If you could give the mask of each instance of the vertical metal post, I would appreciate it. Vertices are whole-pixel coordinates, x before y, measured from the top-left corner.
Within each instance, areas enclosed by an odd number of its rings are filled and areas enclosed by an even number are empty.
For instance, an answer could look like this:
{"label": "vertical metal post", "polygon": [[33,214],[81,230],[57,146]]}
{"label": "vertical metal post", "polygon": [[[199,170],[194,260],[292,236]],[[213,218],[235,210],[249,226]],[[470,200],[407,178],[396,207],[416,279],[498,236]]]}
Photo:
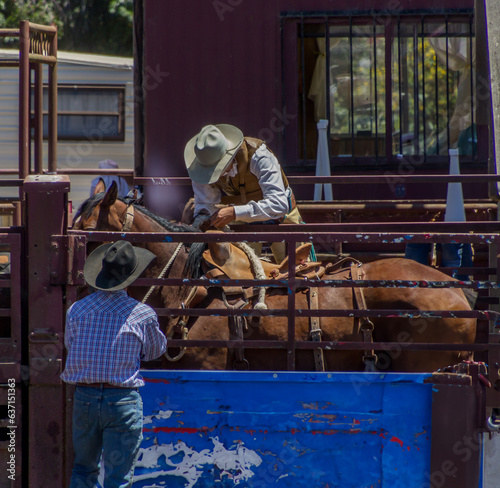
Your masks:
{"label": "vertical metal post", "polygon": [[42,84],[43,76],[43,66],[38,63],[34,63],[33,70],[35,74],[34,91],[34,133],[35,137],[34,146],[35,174],[43,174],[43,82]]}
{"label": "vertical metal post", "polygon": [[[424,162],[427,158],[426,144],[427,146],[426,133],[426,104],[425,81],[425,42],[424,44],[425,36],[425,30],[424,15],[421,18],[421,47],[422,55],[421,53],[422,76],[422,122],[423,144],[423,148]],[[418,147],[418,155],[422,154],[422,148]]]}
{"label": "vertical metal post", "polygon": [[467,375],[435,375],[432,398],[432,430],[431,453],[431,470],[429,474],[429,486],[438,486],[442,488],[469,488],[478,486],[481,458],[480,427],[477,423],[477,418],[479,405],[476,390],[475,379]]}
{"label": "vertical metal post", "polygon": [[[20,52],[19,81],[19,178],[24,179],[29,173],[29,118],[30,78],[29,55],[30,44],[29,21],[20,21],[20,28],[19,48]],[[20,198],[22,201],[22,189],[20,189]]]}
{"label": "vertical metal post", "polygon": [[[392,47],[393,33],[394,29],[392,20],[390,20],[385,29],[385,84],[386,88],[385,99],[385,116],[386,120],[385,149],[385,153],[387,161],[391,161],[393,159],[392,150],[392,136],[393,128],[392,105]],[[400,121],[400,128],[401,126],[401,119]]]}
{"label": "vertical metal post", "polygon": [[287,363],[287,370],[291,371],[295,371],[296,365],[295,331],[296,327],[296,319],[295,315],[296,305],[296,278],[295,273],[296,251],[296,242],[295,238],[290,238],[286,240],[288,249],[288,274],[289,272],[288,281],[288,332]]}
{"label": "vertical metal post", "polygon": [[[48,82],[49,86],[48,101],[49,120],[48,137],[48,168],[49,172],[57,172],[57,63],[55,63],[48,66]],[[57,56],[57,35],[53,36],[51,47],[52,45],[51,56]]]}
{"label": "vertical metal post", "polygon": [[[374,16],[373,23],[373,51],[374,61],[373,65],[374,81],[374,106],[375,128],[375,158],[378,164],[379,156],[379,149],[378,145],[379,141],[378,126],[378,91],[377,68],[377,29],[376,20]],[[371,73],[372,68],[371,66],[370,71]]]}
{"label": "vertical metal post", "polygon": [[350,70],[350,119],[351,141],[351,156],[354,157],[355,156],[354,149],[355,144],[354,119],[354,77],[353,54],[353,20],[352,16],[349,16],[349,54],[350,64],[349,62]]}
{"label": "vertical metal post", "polygon": [[[64,474],[65,447],[65,392],[60,379],[62,366],[64,322],[63,286],[51,283],[51,277],[61,272],[58,268],[65,265],[63,250],[58,250],[58,243],[52,240],[52,235],[63,235],[67,229],[67,213],[68,193],[70,188],[69,177],[62,175],[32,175],[27,177],[24,184],[26,197],[27,219],[27,257],[29,261],[28,274],[28,326],[29,350],[28,355],[30,376],[29,381],[29,433],[32,440],[36,435],[39,442],[29,442],[29,488],[62,488],[67,486]],[[46,210],[50,208],[51,216],[47,219]]]}

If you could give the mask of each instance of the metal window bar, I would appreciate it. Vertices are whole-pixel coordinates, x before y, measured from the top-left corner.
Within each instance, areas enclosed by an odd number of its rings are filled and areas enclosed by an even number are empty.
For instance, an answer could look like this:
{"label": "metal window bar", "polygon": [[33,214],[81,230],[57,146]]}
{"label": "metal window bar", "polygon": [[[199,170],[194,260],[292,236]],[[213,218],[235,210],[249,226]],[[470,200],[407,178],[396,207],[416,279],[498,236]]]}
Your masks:
{"label": "metal window bar", "polygon": [[377,71],[377,38],[376,21],[374,17],[373,22],[373,45],[374,63],[373,67],[374,77],[374,98],[375,126],[375,154],[376,162],[380,161],[379,160],[378,141],[378,94]]}
{"label": "metal window bar", "polygon": [[353,64],[353,38],[352,31],[353,33],[352,24],[352,15],[349,18],[349,48],[350,70],[350,121],[351,143],[351,155],[354,156],[354,147],[355,143],[354,138],[354,87]]}
{"label": "metal window bar", "polygon": [[398,40],[398,84],[399,106],[399,153],[403,155],[403,126],[402,122],[403,118],[403,105],[402,92],[402,72],[401,65],[402,67],[401,58],[401,18],[402,17],[398,16]]}
{"label": "metal window bar", "polygon": [[[330,99],[330,31],[329,26],[328,17],[325,17],[325,45],[326,79],[325,89],[326,91],[325,95],[326,107],[326,114],[328,122],[327,134],[329,134],[331,130],[331,126]],[[330,137],[327,137],[328,148],[330,148]]]}
{"label": "metal window bar", "polygon": [[449,31],[448,16],[446,15],[445,23],[446,45],[446,95],[447,117],[447,148],[449,154],[450,144],[450,104],[449,81],[449,47],[448,43],[449,41]]}
{"label": "metal window bar", "polygon": [[474,71],[472,68],[472,64],[473,42],[472,44],[473,29],[472,16],[469,19],[469,50],[471,58],[470,81],[471,91],[470,89],[471,111],[471,146],[472,157],[475,158],[477,150],[477,144],[473,142],[477,139],[477,133],[475,128],[474,113]]}
{"label": "metal window bar", "polygon": [[418,39],[417,24],[413,24],[413,50],[414,54],[413,59],[413,130],[413,146],[414,154],[419,154],[419,148],[418,144],[419,138],[419,72],[419,65],[418,61],[419,53]]}
{"label": "metal window bar", "polygon": [[439,154],[439,143],[440,145],[439,139],[440,131],[439,126],[440,128],[439,119],[439,105],[438,82],[438,59],[436,55],[435,60],[435,101],[436,123],[436,154]]}
{"label": "metal window bar", "polygon": [[[445,33],[437,33],[437,37],[444,37],[446,41],[446,127],[448,149],[451,145],[450,136],[451,107],[450,68],[448,39],[456,35],[464,36],[450,32],[449,24],[452,14],[454,20],[464,21],[466,14],[469,25],[469,44],[472,50],[472,18],[473,12],[469,9],[454,9],[452,13],[448,10],[421,10],[392,12],[393,17],[397,22],[398,75],[399,119],[399,153],[404,153],[405,135],[409,130],[407,117],[413,113],[413,153],[423,155],[424,161],[428,162],[430,154],[439,156],[439,129],[442,124],[439,113],[439,81],[438,58],[435,62],[434,82],[436,146],[437,150],[429,154],[429,129],[427,125],[429,105],[426,95],[427,90],[424,78],[420,89],[420,78],[430,73],[425,63],[426,59],[425,55],[426,25],[427,19],[434,20],[438,16],[445,25]],[[302,73],[301,78],[303,88],[301,101],[302,111],[302,134],[303,144],[301,152],[303,160],[307,160],[307,142],[308,130],[306,122],[306,114],[305,59],[304,39],[309,36],[315,37],[319,34],[309,33],[306,28],[312,19],[315,23],[322,20],[325,25],[325,43],[328,50],[330,33],[329,26],[333,19],[345,19],[344,25],[349,29],[349,47],[350,99],[348,103],[349,131],[346,135],[351,141],[351,155],[354,156],[355,125],[354,94],[355,55],[353,42],[354,27],[363,16],[373,18],[373,32],[369,33],[356,32],[356,36],[368,36],[373,38],[373,64],[369,75],[375,78],[369,81],[377,88],[377,72],[378,62],[376,49],[377,41],[377,28],[376,15],[371,11],[334,12],[318,12],[282,13],[282,20],[298,16]],[[386,131],[391,130],[393,111],[391,97],[393,85],[390,73],[386,73],[385,87],[386,91]],[[369,108],[376,112],[375,123],[375,138],[374,158],[376,162],[380,157],[377,141],[379,131],[378,94],[375,88],[375,106]],[[386,135],[386,160],[391,160],[395,148],[392,134]],[[413,37],[413,67],[408,70],[406,64],[409,43],[408,34]],[[330,126],[332,122],[329,102],[329,84],[331,80],[329,69],[327,69],[326,79],[327,101],[326,110]],[[391,47],[394,39],[392,31],[393,22],[389,21],[384,24],[386,43],[390,40]],[[408,80],[413,68],[413,101],[408,95],[405,85]],[[413,30],[413,35],[405,32],[401,24]],[[473,159],[477,154],[477,147],[473,146]],[[386,60],[386,69],[392,67],[391,62]],[[386,46],[386,56],[393,51]],[[421,104],[419,95],[424,96]],[[325,62],[329,68],[328,56]],[[471,82],[471,96],[474,90]],[[470,110],[474,110],[473,101]]]}
{"label": "metal window bar", "polygon": [[424,18],[422,15],[421,20],[421,45],[422,75],[422,94],[423,116],[422,118],[423,122],[422,130],[423,138],[423,151],[424,161],[428,160],[427,159],[427,152],[426,148],[427,144],[426,133],[426,103],[425,80],[425,31]]}

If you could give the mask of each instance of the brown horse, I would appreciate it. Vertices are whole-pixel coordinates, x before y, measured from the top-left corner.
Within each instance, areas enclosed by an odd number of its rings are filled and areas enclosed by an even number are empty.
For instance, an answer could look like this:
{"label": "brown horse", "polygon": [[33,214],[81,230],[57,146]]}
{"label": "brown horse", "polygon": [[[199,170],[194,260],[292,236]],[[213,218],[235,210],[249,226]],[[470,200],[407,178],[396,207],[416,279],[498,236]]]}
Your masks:
{"label": "brown horse", "polygon": [[[116,186],[112,185],[106,193],[96,194],[83,203],[75,217],[73,226],[75,230],[121,231],[170,233],[196,231],[192,227],[171,223],[128,201],[117,198]],[[470,344],[475,340],[476,320],[471,318],[419,318],[414,319],[398,317],[372,319],[374,325],[373,340],[377,342]],[[470,307],[461,289],[445,288],[424,289],[406,288],[363,288],[367,309],[384,309],[470,311]],[[402,371],[434,371],[472,357],[466,346],[461,351],[402,351],[396,347],[383,355],[380,364],[385,370]],[[396,258],[376,261],[363,265],[365,280],[453,281],[450,277],[439,271],[410,260]],[[233,369],[234,351],[221,348],[187,348],[185,355],[177,362],[166,362],[164,367],[172,369]],[[189,318],[187,339],[228,340],[231,335],[227,316],[200,316]],[[262,316],[246,320],[244,338],[252,340],[287,340],[287,317]],[[320,317],[322,340],[339,342],[363,340],[358,321],[350,317]],[[202,244],[182,245],[166,276],[172,278],[196,278],[200,268]],[[285,370],[287,366],[287,350],[244,349],[244,358],[251,370]],[[353,289],[338,287],[318,287],[318,309],[340,310],[355,309]],[[336,371],[363,371],[363,351],[324,350],[326,369]],[[159,287],[146,302],[154,307],[180,308],[191,288],[184,286],[179,288]],[[156,278],[171,259],[178,243],[169,242],[153,242],[143,244],[158,257],[147,271],[147,277]],[[225,309],[220,288],[210,287],[207,296],[195,306],[202,309]],[[314,352],[309,349],[296,350],[296,369],[306,371],[315,370]],[[265,301],[269,309],[287,309],[287,290],[275,291],[266,296]],[[296,321],[296,341],[310,341],[309,318],[297,316]],[[304,289],[296,293],[296,309],[309,309],[307,293]],[[179,318],[166,318],[162,326],[168,335],[173,329]],[[145,295],[145,287],[128,291],[139,300]],[[334,279],[347,278],[342,270]],[[252,307],[252,300],[246,308]]]}

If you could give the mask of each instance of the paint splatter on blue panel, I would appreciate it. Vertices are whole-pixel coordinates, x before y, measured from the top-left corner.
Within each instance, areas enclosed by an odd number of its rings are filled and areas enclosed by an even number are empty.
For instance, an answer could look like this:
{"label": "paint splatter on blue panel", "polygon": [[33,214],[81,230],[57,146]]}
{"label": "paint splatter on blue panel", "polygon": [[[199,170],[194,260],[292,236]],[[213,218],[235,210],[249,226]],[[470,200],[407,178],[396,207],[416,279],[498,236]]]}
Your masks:
{"label": "paint splatter on blue panel", "polygon": [[276,487],[409,488],[425,486],[430,467],[431,401],[432,385],[422,383],[430,375],[412,374],[291,373],[142,371],[147,384],[141,391],[144,402],[144,438],[134,476],[134,488],[189,488]]}

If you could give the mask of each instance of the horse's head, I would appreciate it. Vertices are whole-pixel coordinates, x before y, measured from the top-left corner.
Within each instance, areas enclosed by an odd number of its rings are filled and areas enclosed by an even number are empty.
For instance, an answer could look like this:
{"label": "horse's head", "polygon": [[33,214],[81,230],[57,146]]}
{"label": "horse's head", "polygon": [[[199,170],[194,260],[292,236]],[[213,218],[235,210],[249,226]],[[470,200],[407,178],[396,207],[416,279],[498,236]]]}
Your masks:
{"label": "horse's head", "polygon": [[118,191],[116,183],[114,181],[106,192],[97,192],[90,198],[83,202],[73,220],[72,229],[79,230],[122,231],[127,224],[129,216],[129,205],[122,200],[118,198]]}

